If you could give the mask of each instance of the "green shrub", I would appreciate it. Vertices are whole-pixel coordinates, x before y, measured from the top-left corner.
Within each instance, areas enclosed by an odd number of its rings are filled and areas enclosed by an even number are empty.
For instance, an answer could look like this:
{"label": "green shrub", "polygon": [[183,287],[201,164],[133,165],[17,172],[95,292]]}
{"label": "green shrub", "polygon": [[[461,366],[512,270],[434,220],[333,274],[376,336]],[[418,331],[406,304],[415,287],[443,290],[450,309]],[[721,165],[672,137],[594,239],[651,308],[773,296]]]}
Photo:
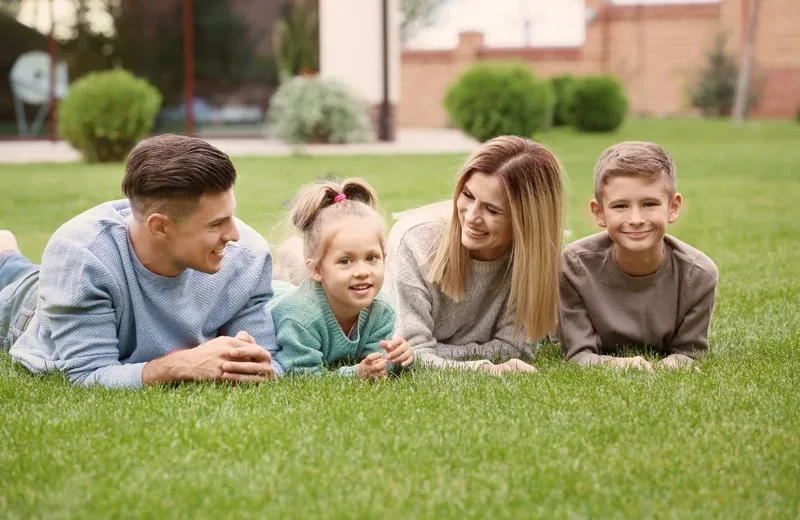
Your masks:
{"label": "green shrub", "polygon": [[59,106],[59,131],[62,137],[82,153],[88,162],[122,161],[139,141],[146,136],[152,127],[162,99],[158,91],[145,80],[137,78],[123,69],[90,73],[71,84],[68,95]]}
{"label": "green shrub", "polygon": [[308,77],[298,76],[284,82],[272,98],[267,115],[267,132],[269,136],[291,143],[347,143],[372,141],[374,137],[367,104],[358,98],[357,94],[348,86],[338,81],[316,77]]}
{"label": "green shrub", "polygon": [[627,113],[629,104],[622,85],[612,76],[591,76],[579,80],[570,88],[567,101],[566,112],[570,124],[582,131],[593,132],[604,132],[616,130],[623,122]]}
{"label": "green shrub", "polygon": [[454,126],[482,142],[500,135],[515,135],[530,137],[538,132],[548,130],[552,123],[555,97],[549,82],[537,79],[525,65],[500,66],[474,65],[447,89],[445,107]]}
{"label": "green shrub", "polygon": [[570,90],[577,80],[573,75],[562,75],[551,78],[550,80],[555,96],[556,103],[555,104],[553,120],[553,126],[561,126],[569,124],[566,111],[567,99]]}
{"label": "green shrub", "polygon": [[800,106],[799,104],[797,109],[796,116],[796,121],[800,123]]}

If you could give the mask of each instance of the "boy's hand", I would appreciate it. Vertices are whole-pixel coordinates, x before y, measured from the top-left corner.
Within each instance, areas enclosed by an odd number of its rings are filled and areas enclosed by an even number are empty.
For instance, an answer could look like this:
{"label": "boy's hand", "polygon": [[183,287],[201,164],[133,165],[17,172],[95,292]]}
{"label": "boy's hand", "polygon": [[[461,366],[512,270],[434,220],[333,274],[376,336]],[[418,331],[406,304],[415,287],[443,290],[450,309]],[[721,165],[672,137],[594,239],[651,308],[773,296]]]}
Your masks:
{"label": "boy's hand", "polygon": [[641,356],[637,356],[633,357],[612,357],[607,363],[617,368],[625,369],[632,368],[645,370],[648,372],[653,372],[653,368],[651,364]]}
{"label": "boy's hand", "polygon": [[693,359],[681,354],[672,354],[660,361],[659,366],[670,369],[676,369],[687,368],[691,367],[693,363]]}
{"label": "boy's hand", "polygon": [[500,375],[505,372],[536,372],[535,367],[516,358],[513,358],[505,362],[497,365],[489,363],[480,366],[479,369],[490,373],[494,375]]}
{"label": "boy's hand", "polygon": [[381,341],[380,344],[381,348],[387,353],[388,361],[395,365],[399,365],[405,368],[412,364],[414,360],[413,352],[409,344],[402,338],[395,335],[391,341]]}
{"label": "boy's hand", "polygon": [[370,354],[356,366],[356,373],[359,378],[363,380],[375,380],[387,377],[388,376],[387,367],[387,361],[380,352]]}

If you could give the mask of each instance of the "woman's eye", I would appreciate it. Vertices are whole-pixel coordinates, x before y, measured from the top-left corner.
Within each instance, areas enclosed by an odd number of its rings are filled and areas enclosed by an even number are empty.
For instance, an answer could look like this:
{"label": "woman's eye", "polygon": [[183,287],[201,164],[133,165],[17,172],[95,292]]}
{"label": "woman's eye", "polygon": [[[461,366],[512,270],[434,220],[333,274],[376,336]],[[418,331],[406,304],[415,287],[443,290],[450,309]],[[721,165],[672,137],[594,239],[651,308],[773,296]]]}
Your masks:
{"label": "woman's eye", "polygon": [[498,215],[500,212],[497,210],[493,208],[489,207],[490,208],[487,208],[488,213],[489,213],[492,215]]}
{"label": "woman's eye", "polygon": [[474,199],[473,195],[469,192],[465,190],[466,191],[462,191],[462,195],[463,195],[468,199],[472,200]]}

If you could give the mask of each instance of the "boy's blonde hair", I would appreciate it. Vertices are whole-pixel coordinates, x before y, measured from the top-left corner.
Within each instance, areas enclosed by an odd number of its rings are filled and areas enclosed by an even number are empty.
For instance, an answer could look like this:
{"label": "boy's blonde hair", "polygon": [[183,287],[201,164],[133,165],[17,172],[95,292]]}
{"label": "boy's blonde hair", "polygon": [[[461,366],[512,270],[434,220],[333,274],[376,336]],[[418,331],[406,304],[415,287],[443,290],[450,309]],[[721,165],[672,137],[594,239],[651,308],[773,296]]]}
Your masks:
{"label": "boy's blonde hair", "polygon": [[378,237],[382,249],[385,253],[385,221],[376,210],[378,198],[373,188],[362,179],[352,178],[344,181],[326,180],[313,183],[302,188],[291,206],[290,216],[292,223],[303,234],[303,252],[305,259],[311,260],[311,267],[316,266],[323,257],[333,237],[327,230],[338,220],[351,216],[373,219],[378,227]]}
{"label": "boy's blonde hair", "polygon": [[443,292],[456,302],[463,299],[469,279],[469,251],[461,242],[461,226],[456,202],[469,178],[476,172],[497,177],[502,184],[510,210],[513,237],[511,259],[511,289],[506,308],[507,312],[516,311],[516,328],[526,340],[538,339],[552,331],[556,323],[560,269],[561,242],[563,234],[563,172],[554,155],[544,147],[528,139],[515,136],[501,136],[488,141],[479,147],[467,161],[459,173],[453,197],[453,210],[442,239],[432,261],[428,275],[429,282],[438,284]]}
{"label": "boy's blonde hair", "polygon": [[642,177],[653,180],[660,176],[664,181],[671,198],[676,192],[676,170],[673,160],[663,148],[655,143],[634,141],[627,141],[609,147],[601,154],[594,168],[594,195],[597,202],[601,201],[603,188],[608,179],[618,176],[633,176]]}

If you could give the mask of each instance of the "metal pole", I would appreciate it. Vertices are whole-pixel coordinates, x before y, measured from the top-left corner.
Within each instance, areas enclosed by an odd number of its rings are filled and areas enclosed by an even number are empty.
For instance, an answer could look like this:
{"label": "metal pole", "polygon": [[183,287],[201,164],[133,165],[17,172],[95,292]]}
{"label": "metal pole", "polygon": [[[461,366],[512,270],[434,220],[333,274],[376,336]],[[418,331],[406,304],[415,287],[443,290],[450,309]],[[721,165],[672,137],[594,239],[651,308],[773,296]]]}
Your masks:
{"label": "metal pole", "polygon": [[185,85],[184,98],[184,104],[186,108],[185,133],[191,136],[195,130],[195,123],[193,106],[194,92],[195,88],[194,81],[194,42],[193,19],[193,0],[184,0],[183,24],[184,44],[184,81]]}
{"label": "metal pole", "polygon": [[49,116],[49,138],[51,142],[57,141],[56,116],[57,106],[55,92],[55,81],[56,71],[57,49],[54,34],[54,0],[50,0],[49,5],[49,12],[51,24],[48,42],[50,61],[49,90],[49,105],[50,109]]}
{"label": "metal pole", "polygon": [[391,137],[389,123],[390,111],[389,88],[389,8],[389,0],[382,0],[382,28],[383,44],[382,53],[383,61],[382,65],[383,85],[383,97],[380,109],[379,122],[379,139],[382,141],[389,141]]}

